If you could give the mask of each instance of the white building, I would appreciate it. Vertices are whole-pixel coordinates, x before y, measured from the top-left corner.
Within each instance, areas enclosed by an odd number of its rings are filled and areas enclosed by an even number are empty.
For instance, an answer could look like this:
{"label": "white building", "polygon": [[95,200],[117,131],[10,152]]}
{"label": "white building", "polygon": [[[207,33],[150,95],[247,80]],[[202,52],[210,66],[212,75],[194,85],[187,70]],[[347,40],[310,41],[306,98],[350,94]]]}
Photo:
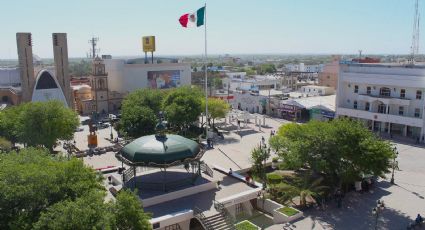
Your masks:
{"label": "white building", "polygon": [[109,90],[125,94],[140,88],[156,88],[161,89],[177,87],[191,84],[191,68],[190,64],[182,63],[164,63],[144,64],[142,59],[124,60],[126,59],[104,59],[106,73],[108,74],[108,80]]}
{"label": "white building", "polygon": [[362,121],[372,130],[377,132],[384,133],[390,136],[395,135],[406,136],[418,140],[424,141],[424,133],[425,121],[424,116],[425,66],[406,66],[383,64],[343,64],[340,69],[340,75],[338,83],[336,116],[344,116],[356,118]]}
{"label": "white building", "polygon": [[306,95],[311,96],[323,96],[335,94],[335,90],[331,87],[322,86],[312,85],[305,85],[307,86],[303,86],[300,88],[300,92]]}

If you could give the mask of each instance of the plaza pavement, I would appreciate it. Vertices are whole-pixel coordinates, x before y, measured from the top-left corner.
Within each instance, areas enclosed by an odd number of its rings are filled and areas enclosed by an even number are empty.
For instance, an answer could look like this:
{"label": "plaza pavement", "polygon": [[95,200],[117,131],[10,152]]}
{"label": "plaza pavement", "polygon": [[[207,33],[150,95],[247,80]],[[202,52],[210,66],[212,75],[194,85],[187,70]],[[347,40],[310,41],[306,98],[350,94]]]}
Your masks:
{"label": "plaza pavement", "polygon": [[[270,226],[266,230],[289,229],[327,229],[359,230],[375,228],[375,218],[371,215],[371,211],[376,205],[378,199],[384,200],[386,207],[378,219],[378,229],[404,229],[420,213],[425,216],[425,147],[403,144],[396,144],[399,154],[398,159],[400,171],[396,171],[395,176],[396,185],[389,184],[391,173],[387,179],[379,180],[374,186],[369,193],[359,193],[353,192],[348,194],[344,197],[342,209],[338,209],[335,202],[330,202],[326,205],[325,210],[311,209],[304,211],[305,218],[290,224],[282,224]],[[237,132],[236,123],[230,124],[226,123],[222,120],[215,123],[224,134],[224,140],[219,140],[214,144],[214,148],[207,151],[202,158],[208,165],[218,165],[224,168],[231,168],[235,171],[251,167],[250,151],[259,144],[262,136],[268,141],[270,134],[270,130],[277,130],[280,125],[288,121],[266,118],[266,127],[260,129],[252,123],[247,124],[246,129],[242,123],[241,133]],[[99,156],[85,157],[83,162],[96,168],[122,165],[115,157],[113,153],[110,152]],[[88,126],[84,126],[84,131],[76,133],[75,138],[78,148],[84,149],[87,145]],[[109,137],[110,129],[101,129],[98,134],[100,148],[111,144],[103,138]]]}

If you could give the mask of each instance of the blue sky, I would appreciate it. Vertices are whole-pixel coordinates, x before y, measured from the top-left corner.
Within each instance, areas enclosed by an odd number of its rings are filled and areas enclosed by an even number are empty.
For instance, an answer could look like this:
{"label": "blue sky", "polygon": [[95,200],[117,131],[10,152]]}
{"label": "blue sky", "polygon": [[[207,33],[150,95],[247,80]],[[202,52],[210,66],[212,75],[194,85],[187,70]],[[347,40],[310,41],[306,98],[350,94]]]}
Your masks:
{"label": "blue sky", "polygon": [[[211,54],[275,53],[306,54],[356,53],[360,49],[366,54],[408,54],[411,41],[414,0],[207,0],[208,48]],[[41,57],[47,58],[52,57],[51,32],[68,32],[69,57],[84,57],[89,48],[88,40],[93,35],[100,38],[99,45],[102,54],[112,54],[113,56],[142,55],[140,40],[141,36],[156,35],[158,55],[202,54],[203,50],[203,28],[184,29],[178,23],[178,19],[182,14],[194,11],[203,5],[205,1],[192,0],[30,0],[1,0],[0,17],[1,24],[0,43],[0,58],[16,58],[15,32],[32,32],[34,44],[33,51]],[[425,0],[420,0],[421,24],[420,54],[424,52],[425,40],[424,16],[425,12]]]}

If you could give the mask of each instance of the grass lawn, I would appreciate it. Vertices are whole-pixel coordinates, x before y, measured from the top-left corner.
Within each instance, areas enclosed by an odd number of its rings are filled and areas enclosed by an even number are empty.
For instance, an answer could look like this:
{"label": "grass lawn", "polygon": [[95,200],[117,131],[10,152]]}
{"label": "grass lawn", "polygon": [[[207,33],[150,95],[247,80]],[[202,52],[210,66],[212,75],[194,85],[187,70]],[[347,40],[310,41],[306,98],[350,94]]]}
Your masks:
{"label": "grass lawn", "polygon": [[258,230],[258,227],[250,222],[251,221],[244,220],[246,221],[243,221],[235,225],[236,229],[239,230]]}
{"label": "grass lawn", "polygon": [[287,216],[292,216],[300,212],[290,207],[285,206],[285,207],[279,209],[278,211],[281,213],[285,214]]}

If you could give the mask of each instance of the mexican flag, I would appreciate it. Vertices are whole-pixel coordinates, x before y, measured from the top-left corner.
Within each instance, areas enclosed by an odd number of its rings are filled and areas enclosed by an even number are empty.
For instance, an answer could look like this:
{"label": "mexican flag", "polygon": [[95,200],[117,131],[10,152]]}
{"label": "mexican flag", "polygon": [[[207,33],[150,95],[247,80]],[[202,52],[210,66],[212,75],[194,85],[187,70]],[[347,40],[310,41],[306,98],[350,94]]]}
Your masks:
{"label": "mexican flag", "polygon": [[179,19],[180,24],[184,27],[198,27],[204,25],[205,13],[205,7],[202,7],[195,12],[182,15]]}

